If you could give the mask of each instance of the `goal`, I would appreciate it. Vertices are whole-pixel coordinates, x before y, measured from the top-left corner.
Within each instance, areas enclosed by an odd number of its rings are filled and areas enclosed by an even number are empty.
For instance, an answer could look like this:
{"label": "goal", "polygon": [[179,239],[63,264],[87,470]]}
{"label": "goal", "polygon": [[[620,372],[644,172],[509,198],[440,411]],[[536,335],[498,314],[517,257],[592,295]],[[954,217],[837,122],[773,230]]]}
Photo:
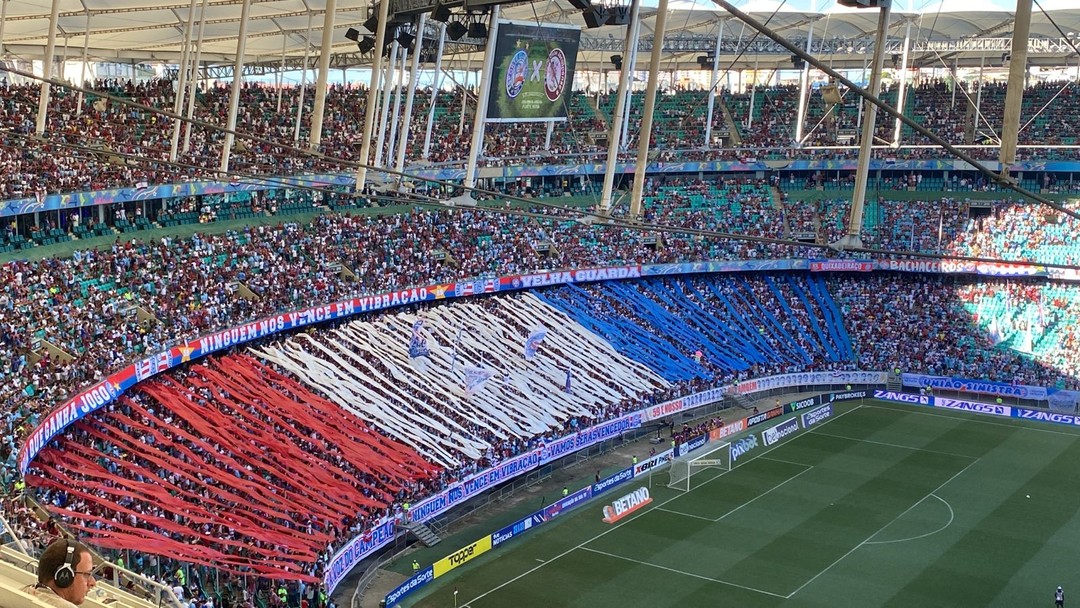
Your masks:
{"label": "goal", "polygon": [[673,459],[669,468],[670,478],[668,487],[683,491],[690,491],[692,477],[703,469],[712,468],[726,471],[730,469],[730,442],[726,442],[715,447],[707,453]]}

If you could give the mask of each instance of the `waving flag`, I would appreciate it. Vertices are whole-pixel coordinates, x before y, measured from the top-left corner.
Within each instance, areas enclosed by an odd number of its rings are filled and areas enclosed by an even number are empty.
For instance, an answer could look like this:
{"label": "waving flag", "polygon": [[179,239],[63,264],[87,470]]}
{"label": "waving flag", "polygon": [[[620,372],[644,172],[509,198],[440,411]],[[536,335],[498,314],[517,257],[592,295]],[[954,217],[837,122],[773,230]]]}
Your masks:
{"label": "waving flag", "polygon": [[465,386],[466,394],[470,396],[474,394],[481,389],[486,382],[493,376],[493,372],[487,369],[469,366],[465,368]]}
{"label": "waving flag", "polygon": [[1003,337],[997,317],[993,317],[991,321],[988,330],[989,336],[992,342],[995,346],[1003,342],[1005,338]]}
{"label": "waving flag", "polygon": [[524,355],[527,360],[531,360],[534,359],[542,342],[543,342],[546,336],[546,329],[541,326],[534,330],[527,338],[524,345]]}
{"label": "waving flag", "polygon": [[409,354],[410,358],[414,359],[422,357],[430,357],[430,349],[428,345],[427,340],[422,333],[424,321],[419,319],[412,325],[412,332],[409,347]]}

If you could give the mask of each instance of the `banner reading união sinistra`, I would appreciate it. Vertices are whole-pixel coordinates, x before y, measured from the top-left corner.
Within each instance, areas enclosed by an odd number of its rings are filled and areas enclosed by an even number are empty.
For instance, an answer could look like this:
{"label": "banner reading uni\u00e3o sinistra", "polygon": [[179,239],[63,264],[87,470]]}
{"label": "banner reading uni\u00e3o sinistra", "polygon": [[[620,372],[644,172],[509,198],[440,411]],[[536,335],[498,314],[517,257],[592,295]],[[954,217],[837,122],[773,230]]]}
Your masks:
{"label": "banner reading uni\u00e3o sinistra", "polygon": [[567,119],[567,107],[572,88],[581,29],[571,26],[556,24],[542,24],[499,20],[487,114],[488,122],[562,121]]}

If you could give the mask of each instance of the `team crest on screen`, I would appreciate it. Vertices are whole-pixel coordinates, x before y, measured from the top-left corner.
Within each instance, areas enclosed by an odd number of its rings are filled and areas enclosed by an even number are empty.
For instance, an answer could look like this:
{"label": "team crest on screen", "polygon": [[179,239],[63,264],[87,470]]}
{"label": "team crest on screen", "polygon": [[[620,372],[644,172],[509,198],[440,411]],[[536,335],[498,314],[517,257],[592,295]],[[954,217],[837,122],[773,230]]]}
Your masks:
{"label": "team crest on screen", "polygon": [[512,99],[517,97],[521,92],[525,82],[528,59],[527,53],[523,50],[518,50],[512,57],[508,67],[505,79],[505,85],[507,96]]}
{"label": "team crest on screen", "polygon": [[567,63],[565,55],[560,48],[554,48],[549,52],[545,78],[545,91],[547,98],[551,101],[555,101],[562,95],[565,86],[567,70]]}

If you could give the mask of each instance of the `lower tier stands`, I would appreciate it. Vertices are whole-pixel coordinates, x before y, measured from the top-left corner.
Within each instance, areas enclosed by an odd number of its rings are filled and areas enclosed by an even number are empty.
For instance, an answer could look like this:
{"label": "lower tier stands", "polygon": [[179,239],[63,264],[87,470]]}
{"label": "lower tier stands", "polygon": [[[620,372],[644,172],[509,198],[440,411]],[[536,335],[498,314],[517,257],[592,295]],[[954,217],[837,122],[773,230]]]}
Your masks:
{"label": "lower tier stands", "polygon": [[52,512],[94,546],[107,549],[131,549],[216,568],[227,573],[318,582],[317,562],[327,546],[359,522],[368,523],[391,504],[428,488],[439,478],[440,467],[421,458],[413,449],[384,437],[376,429],[293,380],[246,356],[229,356],[148,382],[93,419],[76,425],[67,439],[42,452],[28,481],[42,490]]}
{"label": "lower tier stands", "polygon": [[[99,414],[79,422],[40,455],[27,479],[55,517],[101,548],[172,556],[226,572],[302,581],[317,581],[327,554],[378,518],[491,464],[588,425],[667,398],[760,375],[810,369],[902,369],[1031,384],[1076,388],[1075,331],[1068,320],[1080,301],[1080,288],[1072,285],[895,274],[817,276],[798,273],[681,277],[562,287],[391,311],[262,343],[152,379]],[[1004,292],[1013,308],[1043,292],[1040,329],[998,317],[992,302]],[[1022,353],[983,330],[988,322],[1031,334],[1031,354]],[[541,328],[547,333],[533,358],[525,357],[525,339]]]}

